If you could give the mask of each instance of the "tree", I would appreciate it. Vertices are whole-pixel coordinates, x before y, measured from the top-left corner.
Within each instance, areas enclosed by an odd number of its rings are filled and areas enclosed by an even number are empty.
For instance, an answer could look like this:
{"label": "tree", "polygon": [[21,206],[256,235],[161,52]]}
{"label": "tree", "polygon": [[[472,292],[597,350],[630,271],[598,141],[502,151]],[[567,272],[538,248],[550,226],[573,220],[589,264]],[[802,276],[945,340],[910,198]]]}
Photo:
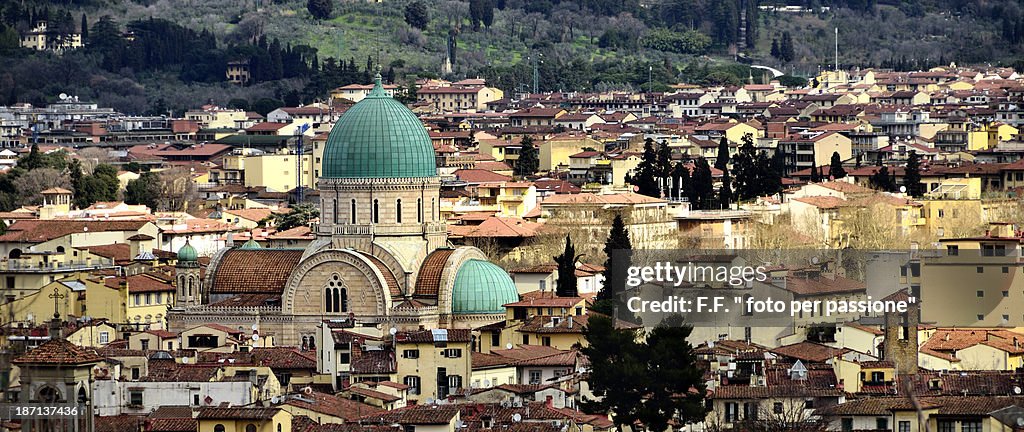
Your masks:
{"label": "tree", "polygon": [[89,36],[89,32],[87,16],[84,12],[81,16],[80,28],[81,38],[83,44],[87,43],[87,40]]}
{"label": "tree", "polygon": [[[607,258],[604,264],[604,284],[597,296],[598,300],[612,301],[615,297],[614,290],[622,290],[625,286],[626,276],[625,269],[619,260],[625,258],[627,262],[632,252],[632,247],[628,232],[620,214],[615,214],[608,237],[604,246],[604,252]],[[610,312],[611,308],[609,303],[605,302],[605,312]]]}
{"label": "tree", "polygon": [[841,158],[838,152],[834,152],[831,157],[830,166],[830,176],[834,179],[840,179],[846,177],[847,174],[843,166]]}
{"label": "tree", "polygon": [[20,202],[24,204],[35,205],[42,203],[42,196],[40,192],[44,190],[57,187],[66,189],[71,186],[68,176],[53,168],[46,167],[42,167],[23,173],[14,180],[14,185],[20,198]]}
{"label": "tree", "polygon": [[524,177],[536,174],[539,167],[539,154],[532,137],[526,134],[521,141],[521,148],[519,156],[515,164],[515,174],[520,177]]}
{"label": "tree", "polygon": [[729,170],[727,169],[723,171],[722,183],[719,189],[719,206],[723,209],[728,209],[732,202],[733,196],[731,188],[731,182]]}
{"label": "tree", "polygon": [[705,158],[699,158],[695,163],[692,179],[693,189],[692,187],[691,208],[698,209],[711,209],[714,196],[713,179],[710,165]]}
{"label": "tree", "polygon": [[637,193],[652,197],[660,197],[661,193],[660,187],[658,181],[659,170],[658,165],[658,157],[654,147],[653,139],[649,138],[645,142],[643,154],[632,183],[637,189]]}
{"label": "tree", "polygon": [[904,184],[909,195],[916,198],[924,194],[924,187],[921,182],[920,163],[920,159],[915,149],[909,152],[904,178]]}
{"label": "tree", "polygon": [[781,53],[779,45],[779,42],[777,38],[773,38],[772,41],[770,52],[771,57],[778,59],[781,57]]}
{"label": "tree", "polygon": [[312,221],[320,216],[320,212],[319,208],[311,204],[299,204],[291,207],[291,211],[284,213],[273,213],[265,219],[259,222],[261,226],[274,226],[279,232],[300,226],[308,226]]}
{"label": "tree", "polygon": [[704,400],[706,391],[702,368],[698,366],[693,348],[687,340],[693,328],[683,324],[683,319],[677,315],[670,315],[644,337],[643,330],[617,328],[612,318],[596,314],[589,321],[583,333],[588,343],[581,351],[591,362],[588,382],[594,395],[600,400],[585,400],[583,404],[586,412],[611,412],[613,421],[620,430],[626,425],[641,423],[649,430],[667,430],[670,423],[685,424],[702,420],[708,410]]}
{"label": "tree", "polygon": [[690,172],[683,162],[679,162],[675,164],[671,173],[672,183],[671,193],[668,195],[674,199],[680,199],[685,196],[686,184],[689,183],[690,177]]}
{"label": "tree", "polygon": [[796,56],[792,38],[791,34],[788,31],[783,33],[779,48],[780,56],[780,60],[790,62],[794,60]]}
{"label": "tree", "polygon": [[314,18],[323,20],[324,19],[329,19],[333,12],[333,0],[308,0],[307,5],[307,9]]}
{"label": "tree", "polygon": [[157,174],[150,172],[145,172],[137,179],[131,180],[127,183],[125,193],[125,202],[132,205],[143,204],[153,210],[157,209],[159,201],[159,196],[161,189],[160,180]]}
{"label": "tree", "polygon": [[405,21],[411,26],[425,31],[429,22],[429,14],[426,6],[421,0],[416,0],[406,5],[404,12]]}
{"label": "tree", "polygon": [[871,187],[878,190],[891,192],[895,190],[895,185],[886,166],[881,166],[876,172],[869,177],[869,183]]}
{"label": "tree", "polygon": [[720,140],[718,147],[718,151],[715,164],[714,165],[715,169],[723,170],[727,168],[729,164],[730,159],[729,150],[729,145],[728,141],[724,135]]}
{"label": "tree", "polygon": [[744,200],[751,199],[758,196],[761,191],[762,174],[759,169],[756,150],[753,144],[753,139],[750,134],[746,134],[743,138],[739,149],[733,160],[733,168],[732,172],[735,178],[735,187],[736,197],[740,200]]}
{"label": "tree", "polygon": [[562,254],[554,257],[557,267],[556,295],[560,297],[577,297],[577,289],[576,264],[580,257],[577,255],[570,236],[567,233],[565,241],[565,248]]}
{"label": "tree", "polygon": [[17,166],[28,171],[42,167],[44,163],[37,143],[33,143],[31,147],[28,155],[24,156],[18,161]]}
{"label": "tree", "polygon": [[120,184],[117,178],[117,169],[111,165],[107,164],[98,164],[94,170],[92,175],[82,177],[78,183],[75,193],[74,201],[78,208],[86,208],[99,201],[117,201]]}

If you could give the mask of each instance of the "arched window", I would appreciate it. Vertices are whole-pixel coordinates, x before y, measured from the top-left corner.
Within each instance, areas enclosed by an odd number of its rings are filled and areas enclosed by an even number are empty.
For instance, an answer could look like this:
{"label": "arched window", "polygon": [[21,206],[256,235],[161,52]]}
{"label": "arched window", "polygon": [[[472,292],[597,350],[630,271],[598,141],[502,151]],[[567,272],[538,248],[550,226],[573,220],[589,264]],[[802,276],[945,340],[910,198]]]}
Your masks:
{"label": "arched window", "polygon": [[65,252],[65,248],[63,246],[59,246],[56,248],[56,252],[59,253],[63,254]]}
{"label": "arched window", "polygon": [[306,351],[304,350],[308,350],[308,336],[302,336],[302,341],[301,350]]}
{"label": "arched window", "polygon": [[356,206],[356,200],[352,198],[350,205],[350,223],[352,224],[356,224],[357,215]]}
{"label": "arched window", "polygon": [[282,432],[282,424],[278,423],[280,424],[277,424],[277,432]]}
{"label": "arched window", "polygon": [[183,297],[185,296],[186,285],[186,281],[185,276],[181,276],[179,279],[179,284],[178,286],[180,295]]}
{"label": "arched window", "polygon": [[377,223],[379,223],[379,203],[377,199],[373,199],[372,210],[372,222],[376,224]]}
{"label": "arched window", "polygon": [[417,201],[417,222],[422,224],[423,220],[422,198],[418,198]]}
{"label": "arched window", "polygon": [[246,427],[245,431],[248,432],[256,432],[257,430],[257,429],[256,425],[252,424],[248,424]]}
{"label": "arched window", "polygon": [[397,198],[396,203],[396,222],[398,223],[402,223],[402,200]]}
{"label": "arched window", "polygon": [[16,259],[20,258],[22,254],[22,250],[18,248],[14,248],[16,249],[12,249],[9,253],[9,258],[12,259]]}
{"label": "arched window", "polygon": [[327,285],[324,290],[325,291],[324,300],[324,310],[328,313],[336,313],[345,311],[345,304],[347,300],[343,298],[345,294],[345,290],[342,286],[342,282],[338,274],[333,274],[327,283]]}
{"label": "arched window", "polygon": [[333,203],[333,220],[335,224],[339,224],[339,213],[338,200],[334,198]]}
{"label": "arched window", "polygon": [[86,402],[87,401],[87,397],[86,392],[84,387],[80,387],[78,392],[78,396],[77,397],[78,403],[82,404]]}
{"label": "arched window", "polygon": [[40,402],[49,403],[56,402],[60,400],[61,396],[59,391],[53,387],[47,386],[39,389],[38,397]]}
{"label": "arched window", "polygon": [[432,197],[431,204],[431,220],[436,220],[437,217],[436,212],[436,199]]}
{"label": "arched window", "polygon": [[222,424],[216,424],[214,428],[214,432],[225,432],[225,426]]}
{"label": "arched window", "polygon": [[193,297],[193,278],[190,276],[187,281],[187,296],[191,297],[192,295]]}
{"label": "arched window", "polygon": [[341,288],[339,298],[340,296],[340,311],[343,312],[348,312],[347,289],[345,288]]}

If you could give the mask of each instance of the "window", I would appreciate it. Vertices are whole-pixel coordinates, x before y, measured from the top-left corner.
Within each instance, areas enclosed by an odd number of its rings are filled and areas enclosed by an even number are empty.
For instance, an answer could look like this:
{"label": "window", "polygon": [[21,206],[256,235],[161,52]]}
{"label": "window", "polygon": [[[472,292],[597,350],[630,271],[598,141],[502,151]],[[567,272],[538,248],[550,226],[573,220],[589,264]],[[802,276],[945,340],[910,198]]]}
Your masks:
{"label": "window", "polygon": [[145,304],[148,305],[152,304],[152,295],[151,293],[147,293],[145,296]]}
{"label": "window", "polygon": [[938,420],[938,432],[956,432],[956,425],[955,421],[945,420]]}
{"label": "window", "polygon": [[1002,320],[1002,321],[1007,322],[1009,321],[1009,315],[1005,314],[1001,316]]}
{"label": "window", "polygon": [[758,417],[758,402],[745,402],[743,405],[744,420],[756,420]]}
{"label": "window", "polygon": [[408,393],[411,395],[420,395],[420,377],[416,376],[407,376],[403,379],[403,383],[407,386],[409,386]]}
{"label": "window", "polygon": [[977,290],[976,292],[976,296],[980,298],[983,298],[984,296],[984,291],[982,290]]}
{"label": "window", "polygon": [[136,367],[132,367],[134,368],[131,368],[131,378],[132,380],[136,380],[140,379],[140,368]]}
{"label": "window", "polygon": [[462,376],[456,375],[450,375],[447,377],[448,381],[448,386],[451,391],[457,390],[462,388]]}
{"label": "window", "polygon": [[105,344],[109,343],[109,332],[103,331],[99,333],[99,343],[101,344]]}
{"label": "window", "polygon": [[776,414],[782,414],[784,411],[784,407],[782,402],[777,402],[773,403],[773,413]]}
{"label": "window", "polygon": [[396,202],[396,222],[398,223],[402,223],[402,203],[401,199],[397,199]]}
{"label": "window", "polygon": [[402,357],[408,359],[418,359],[419,357],[419,350],[417,349],[408,349],[403,351]]}
{"label": "window", "polygon": [[979,273],[984,273],[984,268],[980,266],[979,265],[976,269],[976,272]]}
{"label": "window", "polygon": [[889,430],[888,421],[889,419],[886,417],[879,417],[877,418],[876,419],[876,430]]}
{"label": "window", "polygon": [[977,314],[977,316],[976,317],[978,321],[983,321],[985,319],[983,314]]}
{"label": "window", "polygon": [[845,417],[841,419],[841,431],[844,432],[851,432],[853,429],[853,419],[848,417]]}
{"label": "window", "polygon": [[193,406],[199,406],[200,404],[200,395],[198,394],[193,394],[192,403]]}
{"label": "window", "polygon": [[350,205],[350,224],[356,224],[356,218],[357,214],[356,207],[356,200],[352,198]]}
{"label": "window", "polygon": [[805,402],[805,409],[814,409],[814,400],[812,399],[806,399]]}
{"label": "window", "polygon": [[336,199],[332,200],[333,212],[333,220],[335,224],[339,224],[339,210],[338,201],[339,200]]}
{"label": "window", "polygon": [[216,424],[214,428],[214,432],[225,432],[225,426],[222,424]]}
{"label": "window", "polygon": [[141,349],[144,351],[149,349],[149,343],[150,341],[146,339],[144,339],[140,341],[141,345]]}
{"label": "window", "polygon": [[734,402],[729,402],[725,404],[725,422],[734,422],[738,420],[738,404]]}
{"label": "window", "polygon": [[461,358],[462,356],[462,350],[457,348],[448,348],[450,349],[445,349],[443,352],[443,356],[447,358]]}
{"label": "window", "polygon": [[1009,273],[1009,268],[1004,266],[1003,268],[1002,266],[1002,273],[1006,274]]}
{"label": "window", "polygon": [[875,383],[880,383],[884,382],[884,372],[878,371],[876,371],[871,373],[871,381]]}
{"label": "window", "polygon": [[529,335],[524,335],[526,334],[522,335],[522,344],[525,345],[529,345]]}
{"label": "window", "polygon": [[324,296],[324,308],[326,312],[331,313],[348,312],[347,301],[347,289],[343,285],[338,274],[333,274],[328,281]]}
{"label": "window", "polygon": [[898,426],[898,432],[910,432],[911,430],[910,425],[910,421],[899,421]]}
{"label": "window", "polygon": [[982,425],[980,420],[962,420],[961,423],[961,432],[982,432]]}
{"label": "window", "polygon": [[500,345],[500,332],[495,332],[491,334],[491,344],[494,348]]}
{"label": "window", "polygon": [[257,432],[257,428],[256,425],[252,424],[248,424],[245,429],[245,432]]}
{"label": "window", "polygon": [[129,405],[135,407],[141,407],[143,404],[143,392],[139,390],[134,390],[129,392]]}
{"label": "window", "polygon": [[417,214],[417,222],[422,224],[423,220],[422,199],[418,198],[417,201],[417,206],[416,210]]}
{"label": "window", "polygon": [[541,338],[541,344],[544,346],[551,346],[551,338],[549,337],[545,336]]}
{"label": "window", "polygon": [[539,384],[541,383],[542,375],[542,371],[540,370],[531,370],[528,372],[529,380],[528,384]]}
{"label": "window", "polygon": [[372,222],[376,224],[377,223],[379,223],[379,201],[375,199],[372,204]]}

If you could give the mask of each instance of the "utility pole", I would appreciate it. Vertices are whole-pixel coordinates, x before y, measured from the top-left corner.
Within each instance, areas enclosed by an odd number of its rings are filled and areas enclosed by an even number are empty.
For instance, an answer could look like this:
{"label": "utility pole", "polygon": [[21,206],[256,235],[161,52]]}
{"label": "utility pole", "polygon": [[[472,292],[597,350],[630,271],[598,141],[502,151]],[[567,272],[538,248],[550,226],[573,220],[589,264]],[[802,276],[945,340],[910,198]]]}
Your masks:
{"label": "utility pole", "polygon": [[838,49],[838,27],[835,27],[835,71],[838,72],[839,70],[839,63],[838,56],[839,58]]}

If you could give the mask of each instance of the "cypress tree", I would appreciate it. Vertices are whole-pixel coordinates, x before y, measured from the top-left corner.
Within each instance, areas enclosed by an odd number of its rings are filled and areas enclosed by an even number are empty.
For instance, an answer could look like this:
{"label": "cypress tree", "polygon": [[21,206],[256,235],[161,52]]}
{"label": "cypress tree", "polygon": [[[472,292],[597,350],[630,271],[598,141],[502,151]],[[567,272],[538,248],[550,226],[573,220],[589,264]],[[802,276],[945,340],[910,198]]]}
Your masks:
{"label": "cypress tree", "polygon": [[834,152],[831,157],[830,166],[830,176],[834,179],[840,179],[846,177],[847,174],[842,164],[842,160],[838,152]]}
{"label": "cypress tree", "polygon": [[719,190],[719,206],[723,209],[728,209],[732,202],[733,196],[731,188],[731,182],[729,170],[727,169],[723,171],[722,183]]}
{"label": "cypress tree", "polygon": [[720,140],[718,147],[718,151],[714,167],[720,170],[725,170],[728,165],[730,160],[729,151],[728,140],[723,136]]}
{"label": "cypress tree", "polygon": [[680,199],[684,196],[687,182],[689,183],[690,172],[683,162],[679,162],[674,165],[671,175],[672,181],[672,189],[670,197],[674,199]]}
{"label": "cypress tree", "polygon": [[[612,300],[616,297],[614,290],[621,290],[625,288],[626,276],[624,262],[618,262],[612,258],[627,258],[631,258],[632,247],[628,232],[619,213],[613,219],[609,235],[604,247],[606,258],[603,274],[604,278],[604,284],[597,296],[597,300]],[[606,314],[612,308],[605,308]]]}
{"label": "cypress tree", "polygon": [[87,43],[87,40],[89,36],[89,33],[87,17],[84,12],[81,17],[80,31],[81,35],[81,39],[83,44]]}
{"label": "cypress tree", "polygon": [[713,180],[712,174],[710,166],[705,158],[700,158],[696,161],[692,177],[693,190],[692,191],[694,197],[691,201],[691,208],[700,209],[706,209],[711,208],[714,195]]}
{"label": "cypress tree", "polygon": [[643,155],[640,163],[637,168],[636,176],[633,179],[633,185],[637,187],[637,193],[652,197],[660,197],[660,189],[657,178],[659,170],[657,156],[654,147],[653,139],[648,138],[645,142]]}
{"label": "cypress tree", "polygon": [[536,173],[539,167],[539,156],[532,137],[526,134],[521,141],[521,148],[519,157],[516,161],[515,168],[515,174],[521,177],[525,177]]}
{"label": "cypress tree", "polygon": [[916,198],[922,196],[925,188],[921,182],[920,165],[920,160],[915,150],[911,150],[909,154],[904,177],[904,184],[907,189],[907,193],[911,196]]}
{"label": "cypress tree", "polygon": [[560,297],[577,297],[577,290],[576,263],[579,258],[571,241],[571,237],[567,235],[563,254],[553,257],[557,265],[557,270],[556,295]]}

